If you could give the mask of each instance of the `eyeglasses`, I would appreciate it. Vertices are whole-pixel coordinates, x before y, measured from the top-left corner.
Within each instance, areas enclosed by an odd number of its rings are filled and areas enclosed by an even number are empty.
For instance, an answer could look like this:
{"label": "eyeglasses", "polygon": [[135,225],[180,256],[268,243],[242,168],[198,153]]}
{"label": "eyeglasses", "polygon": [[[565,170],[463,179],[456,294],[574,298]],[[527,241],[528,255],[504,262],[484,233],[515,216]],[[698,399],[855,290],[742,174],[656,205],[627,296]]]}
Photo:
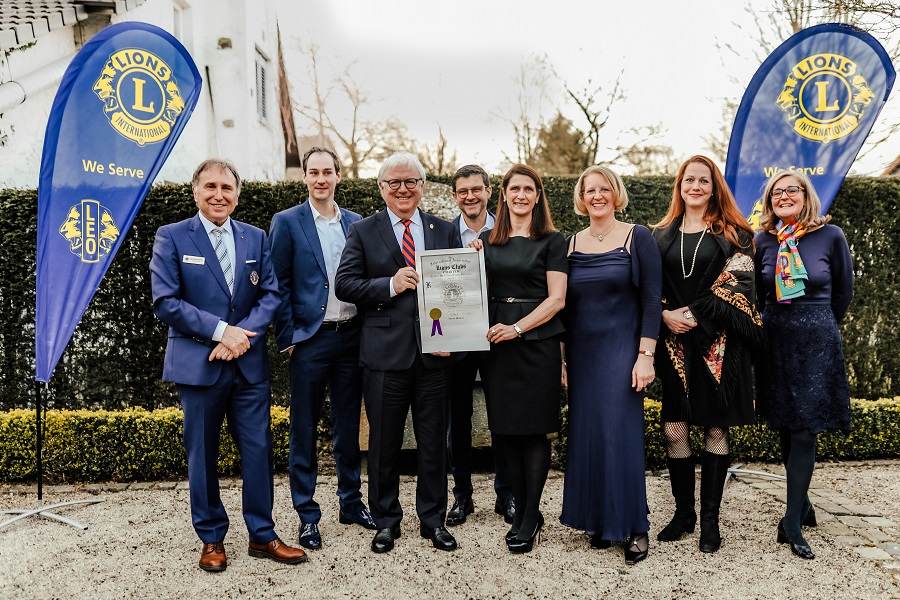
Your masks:
{"label": "eyeglasses", "polygon": [[803,188],[799,186],[789,186],[784,189],[776,188],[771,191],[771,198],[779,198],[786,193],[789,197],[793,197],[797,195]]}
{"label": "eyeglasses", "polygon": [[474,196],[478,196],[486,189],[485,186],[477,186],[467,189],[460,189],[456,190],[455,195],[461,198],[465,199],[471,194]]}
{"label": "eyeglasses", "polygon": [[416,188],[419,182],[425,181],[420,178],[410,178],[402,180],[400,179],[385,180],[384,182],[388,185],[390,189],[395,191],[400,189],[401,183],[405,186],[407,190],[412,190]]}
{"label": "eyeglasses", "polygon": [[611,188],[606,187],[602,187],[598,189],[593,188],[585,190],[581,193],[585,197],[589,197],[600,196],[604,194],[608,194],[612,192]]}

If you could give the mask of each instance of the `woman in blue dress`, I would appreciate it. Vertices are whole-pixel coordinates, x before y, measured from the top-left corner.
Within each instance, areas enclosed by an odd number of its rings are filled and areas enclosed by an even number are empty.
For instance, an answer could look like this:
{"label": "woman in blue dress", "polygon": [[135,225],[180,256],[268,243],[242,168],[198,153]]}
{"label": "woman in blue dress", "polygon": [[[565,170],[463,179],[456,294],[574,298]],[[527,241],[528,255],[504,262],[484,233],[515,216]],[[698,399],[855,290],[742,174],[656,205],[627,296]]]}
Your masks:
{"label": "woman in blue dress", "polygon": [[838,325],[848,311],[853,291],[853,271],[849,247],[841,229],[828,223],[830,216],[820,216],[821,203],[807,175],[800,173],[782,172],[771,177],[765,188],[755,259],[757,286],[765,307],[761,317],[770,348],[757,368],[759,411],[771,429],[779,430],[787,478],[786,512],[777,529],[777,542],[790,544],[792,552],[801,558],[813,560],[814,554],[801,533],[801,525],[816,525],[816,519],[807,494],[814,468],[817,434],[823,431],[850,431],[850,396]]}
{"label": "woman in blue dress", "polygon": [[643,390],[654,380],[654,356],[661,318],[661,258],[656,244],[648,228],[617,221],[616,214],[628,205],[628,196],[620,177],[608,168],[593,165],[579,177],[574,194],[574,211],[591,219],[588,227],[572,236],[568,241],[569,277],[564,318],[567,335],[563,373],[569,388],[569,429],[567,463],[561,523],[588,533],[593,548],[608,548],[612,541],[627,539],[624,552],[626,564],[633,564],[647,557],[649,524],[645,482]]}

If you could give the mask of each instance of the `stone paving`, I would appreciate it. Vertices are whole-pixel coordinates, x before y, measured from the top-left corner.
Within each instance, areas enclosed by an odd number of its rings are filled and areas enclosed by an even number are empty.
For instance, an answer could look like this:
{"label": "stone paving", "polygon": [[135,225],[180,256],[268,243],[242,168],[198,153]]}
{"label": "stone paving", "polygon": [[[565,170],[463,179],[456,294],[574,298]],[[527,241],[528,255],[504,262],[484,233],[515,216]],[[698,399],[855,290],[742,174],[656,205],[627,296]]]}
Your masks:
{"label": "stone paving", "polygon": [[[814,473],[808,497],[815,508],[818,523],[817,530],[833,536],[836,542],[849,547],[863,558],[874,561],[900,584],[900,524],[882,515],[881,511],[871,506],[863,506],[817,481]],[[770,495],[782,503],[786,501],[786,481],[781,480],[740,475],[733,479]],[[870,461],[847,461],[839,464],[848,468],[870,466],[877,463]],[[783,468],[764,464],[759,470],[784,475]],[[880,461],[876,464],[900,464],[900,461]]]}
{"label": "stone paving", "polygon": [[[872,561],[900,585],[900,525],[872,506],[861,505],[817,480],[814,475],[809,493],[810,499],[815,508],[818,523],[817,531],[832,536],[836,542],[848,547],[864,559]],[[49,495],[69,493],[94,494],[149,490],[188,490],[187,481],[160,481],[124,483],[111,482],[69,485],[44,486],[44,492]],[[728,484],[747,485],[784,503],[786,484],[784,480],[764,478],[756,476],[735,474]],[[37,495],[36,485],[0,485],[0,493],[31,495]],[[841,462],[839,466],[848,468],[881,465],[900,465],[900,460],[886,461],[855,461]],[[784,469],[776,465],[746,465],[747,468],[783,475]],[[224,489],[240,486],[240,479],[223,479],[220,486]],[[286,477],[278,476],[275,483],[287,483]],[[0,514],[0,522],[6,519]],[[413,478],[404,475],[404,480]]]}

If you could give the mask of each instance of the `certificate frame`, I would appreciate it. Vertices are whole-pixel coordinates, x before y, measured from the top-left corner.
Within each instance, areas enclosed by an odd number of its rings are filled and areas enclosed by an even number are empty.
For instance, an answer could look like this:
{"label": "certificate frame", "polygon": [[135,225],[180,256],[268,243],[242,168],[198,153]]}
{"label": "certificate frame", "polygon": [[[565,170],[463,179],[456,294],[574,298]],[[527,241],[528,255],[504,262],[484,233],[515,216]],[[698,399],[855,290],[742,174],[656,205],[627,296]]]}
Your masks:
{"label": "certificate frame", "polygon": [[417,288],[419,323],[423,353],[481,351],[491,349],[485,334],[489,328],[488,305],[484,256],[483,252],[470,248],[457,248],[416,252],[416,270],[420,278]]}

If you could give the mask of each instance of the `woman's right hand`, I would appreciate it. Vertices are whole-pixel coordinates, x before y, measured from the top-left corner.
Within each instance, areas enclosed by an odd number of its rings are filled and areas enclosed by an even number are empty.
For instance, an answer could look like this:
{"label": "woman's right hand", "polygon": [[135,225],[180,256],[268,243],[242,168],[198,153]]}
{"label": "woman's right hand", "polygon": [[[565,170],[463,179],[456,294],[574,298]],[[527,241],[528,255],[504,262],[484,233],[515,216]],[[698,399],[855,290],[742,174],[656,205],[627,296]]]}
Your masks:
{"label": "woman's right hand", "polygon": [[466,247],[468,248],[472,248],[478,251],[482,250],[483,248],[483,243],[481,239],[476,238],[469,242]]}
{"label": "woman's right hand", "polygon": [[674,310],[666,310],[662,311],[662,319],[666,326],[675,334],[682,334],[689,331],[698,325],[696,319],[689,318],[685,315],[691,315],[689,307],[684,307]]}

